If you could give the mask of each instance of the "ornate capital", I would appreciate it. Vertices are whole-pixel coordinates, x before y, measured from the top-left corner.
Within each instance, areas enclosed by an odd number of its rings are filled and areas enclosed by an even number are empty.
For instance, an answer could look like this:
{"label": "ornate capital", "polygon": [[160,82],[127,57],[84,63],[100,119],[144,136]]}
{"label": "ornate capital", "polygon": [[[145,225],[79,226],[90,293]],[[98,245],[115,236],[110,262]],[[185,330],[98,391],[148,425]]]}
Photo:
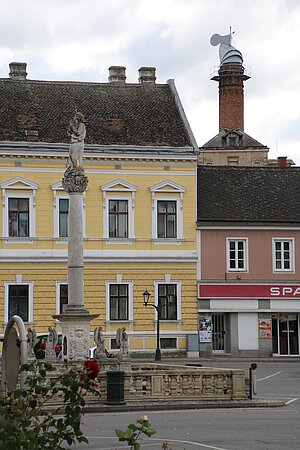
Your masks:
{"label": "ornate capital", "polygon": [[67,170],[64,175],[64,177],[62,180],[62,185],[65,191],[69,193],[75,192],[79,193],[83,193],[87,188],[88,184],[88,178],[84,175],[78,173],[72,174],[74,173],[67,173],[66,174]]}

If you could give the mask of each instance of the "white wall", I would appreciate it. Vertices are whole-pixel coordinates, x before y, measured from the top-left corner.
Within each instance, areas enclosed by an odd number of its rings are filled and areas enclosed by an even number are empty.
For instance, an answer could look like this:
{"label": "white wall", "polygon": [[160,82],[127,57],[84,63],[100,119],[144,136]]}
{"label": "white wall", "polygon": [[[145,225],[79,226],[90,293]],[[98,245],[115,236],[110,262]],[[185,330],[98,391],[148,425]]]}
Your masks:
{"label": "white wall", "polygon": [[238,313],[238,330],[239,350],[259,350],[258,333],[258,318],[257,313]]}
{"label": "white wall", "polygon": [[215,310],[230,311],[253,310],[257,310],[258,308],[258,300],[256,299],[211,299],[210,302],[210,309]]}
{"label": "white wall", "polygon": [[286,312],[289,311],[294,311],[298,312],[300,309],[300,303],[299,299],[271,299],[270,305],[271,309],[271,310],[278,311]]}

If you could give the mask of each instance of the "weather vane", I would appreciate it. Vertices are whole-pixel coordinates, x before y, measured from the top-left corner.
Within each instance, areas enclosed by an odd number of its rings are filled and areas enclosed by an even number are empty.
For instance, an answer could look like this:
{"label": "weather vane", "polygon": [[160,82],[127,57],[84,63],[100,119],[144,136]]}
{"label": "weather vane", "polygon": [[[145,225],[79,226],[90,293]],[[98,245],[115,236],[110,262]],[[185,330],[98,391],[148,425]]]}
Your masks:
{"label": "weather vane", "polygon": [[231,24],[229,28],[230,33],[227,35],[222,35],[216,34],[212,35],[210,41],[211,45],[216,46],[220,44],[219,52],[220,62],[221,66],[223,64],[235,63],[242,64],[243,60],[242,53],[234,47],[232,45],[232,35],[235,33],[232,30]]}

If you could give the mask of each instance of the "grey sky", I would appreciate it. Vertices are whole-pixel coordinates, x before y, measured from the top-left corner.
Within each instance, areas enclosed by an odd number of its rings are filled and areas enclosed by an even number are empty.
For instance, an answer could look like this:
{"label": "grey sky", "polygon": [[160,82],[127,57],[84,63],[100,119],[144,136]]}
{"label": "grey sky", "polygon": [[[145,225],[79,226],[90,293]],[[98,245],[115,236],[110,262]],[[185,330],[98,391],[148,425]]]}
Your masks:
{"label": "grey sky", "polygon": [[54,80],[107,81],[108,67],[112,65],[123,65],[127,67],[127,82],[136,82],[140,66],[155,66],[157,70],[157,82],[165,82],[170,78],[174,79],[199,147],[218,133],[218,84],[209,79],[210,69],[219,64],[218,49],[208,42],[213,33],[228,34],[230,24],[235,31],[234,44],[244,55],[244,64],[252,68],[252,78],[245,83],[245,131],[260,142],[270,147],[270,157],[287,156],[300,165],[300,65],[299,51],[300,31],[300,1],[296,0],[25,0],[2,0],[0,23],[0,77],[7,77],[9,61],[28,62],[28,79]]}

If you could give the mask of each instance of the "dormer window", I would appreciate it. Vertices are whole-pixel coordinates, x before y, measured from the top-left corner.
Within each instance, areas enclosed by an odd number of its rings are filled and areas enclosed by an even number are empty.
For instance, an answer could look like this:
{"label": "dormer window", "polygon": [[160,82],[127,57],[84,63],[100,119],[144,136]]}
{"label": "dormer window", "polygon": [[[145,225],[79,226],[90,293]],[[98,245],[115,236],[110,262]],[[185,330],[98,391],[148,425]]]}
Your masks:
{"label": "dormer window", "polygon": [[225,132],[223,136],[222,137],[222,145],[230,148],[234,148],[238,147],[243,144],[242,143],[243,134],[239,131],[241,130],[225,130]]}
{"label": "dormer window", "polygon": [[236,147],[237,145],[237,137],[235,136],[229,136],[228,139],[228,143],[229,147]]}

